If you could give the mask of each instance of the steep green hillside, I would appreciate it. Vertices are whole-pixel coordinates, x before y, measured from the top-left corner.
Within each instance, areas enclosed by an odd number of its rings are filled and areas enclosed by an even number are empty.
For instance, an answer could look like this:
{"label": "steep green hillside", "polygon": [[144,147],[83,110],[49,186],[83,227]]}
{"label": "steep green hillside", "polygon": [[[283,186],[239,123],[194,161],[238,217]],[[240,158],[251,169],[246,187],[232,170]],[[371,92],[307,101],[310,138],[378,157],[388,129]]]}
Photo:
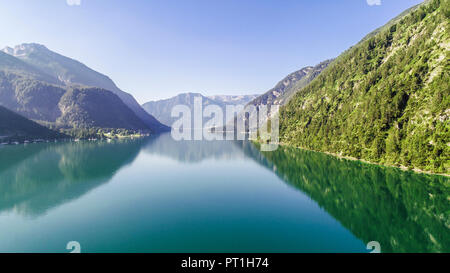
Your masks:
{"label": "steep green hillside", "polygon": [[9,140],[18,141],[38,139],[55,139],[60,138],[65,136],[55,131],[50,130],[15,113],[9,110],[4,107],[0,106],[0,142],[8,141]]}
{"label": "steep green hillside", "polygon": [[286,107],[281,109],[281,142],[305,148],[358,158],[378,163],[416,168],[433,172],[450,173],[450,91],[449,80],[450,58],[449,53],[450,43],[449,36],[450,0],[433,0],[428,1],[389,24],[344,53],[309,85],[299,91]]}

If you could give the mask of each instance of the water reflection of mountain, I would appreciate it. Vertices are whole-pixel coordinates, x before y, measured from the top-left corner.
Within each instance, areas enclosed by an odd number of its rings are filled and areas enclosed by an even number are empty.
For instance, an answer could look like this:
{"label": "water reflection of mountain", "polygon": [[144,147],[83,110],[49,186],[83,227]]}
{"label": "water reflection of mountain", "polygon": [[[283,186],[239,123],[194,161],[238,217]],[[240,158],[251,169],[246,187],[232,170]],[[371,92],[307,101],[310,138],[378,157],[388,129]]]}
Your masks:
{"label": "water reflection of mountain", "polygon": [[247,146],[243,147],[245,154],[271,169],[287,183],[307,194],[331,215],[340,222],[356,236],[365,242],[374,241],[379,241],[384,252],[450,252],[450,179],[440,176],[433,176],[406,172],[393,168],[388,168],[351,161],[338,159],[324,154],[283,147],[274,152],[259,152],[256,146]]}
{"label": "water reflection of mountain", "polygon": [[119,143],[91,142],[46,144],[35,144],[24,147],[20,145],[0,148],[0,212],[13,209],[26,216],[40,216],[50,209],[77,198],[109,181],[117,171],[133,161],[142,148],[147,153],[167,157],[184,162],[200,162],[206,159],[237,159],[247,157],[272,170],[288,184],[305,193],[345,227],[364,242],[379,241],[384,252],[450,252],[450,179],[445,177],[424,175],[371,165],[353,161],[341,160],[323,154],[282,147],[273,152],[260,152],[258,147],[248,142],[214,141],[210,142],[182,141],[174,141],[169,134],[144,139],[123,141]]}
{"label": "water reflection of mountain", "polygon": [[56,206],[79,197],[91,190],[109,181],[114,174],[121,168],[134,160],[141,148],[148,140],[142,139],[108,143],[104,142],[89,142],[48,144],[44,143],[29,145],[25,147],[20,145],[5,147],[0,150],[0,212],[12,209],[25,215],[37,216]]}
{"label": "water reflection of mountain", "polygon": [[207,159],[226,159],[231,160],[245,157],[240,147],[235,145],[235,143],[231,141],[177,141],[173,139],[169,133],[156,136],[154,138],[144,149],[146,153],[167,157],[185,163],[198,163]]}

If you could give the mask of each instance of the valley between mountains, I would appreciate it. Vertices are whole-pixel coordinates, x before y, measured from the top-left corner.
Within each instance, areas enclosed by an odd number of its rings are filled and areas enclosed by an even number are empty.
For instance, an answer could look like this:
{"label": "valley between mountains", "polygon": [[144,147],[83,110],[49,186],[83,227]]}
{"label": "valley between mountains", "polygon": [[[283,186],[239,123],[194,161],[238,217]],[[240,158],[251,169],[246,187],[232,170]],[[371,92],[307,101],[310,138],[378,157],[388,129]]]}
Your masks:
{"label": "valley between mountains", "polygon": [[[23,141],[27,139],[100,138],[106,134],[127,135],[147,135],[170,131],[174,119],[170,114],[174,105],[183,104],[192,107],[194,97],[201,97],[204,105],[217,105],[223,109],[228,105],[280,105],[280,142],[286,145],[358,159],[374,163],[450,175],[450,88],[449,83],[450,61],[450,41],[449,36],[450,0],[430,0],[411,8],[367,36],[336,58],[293,72],[266,93],[235,96],[208,96],[197,93],[183,93],[169,99],[146,102],[141,106],[132,95],[118,88],[110,78],[77,61],[52,51],[40,44],[23,44],[13,47],[6,47],[0,53],[0,142]],[[244,116],[239,114],[233,119],[224,122],[234,122]]]}

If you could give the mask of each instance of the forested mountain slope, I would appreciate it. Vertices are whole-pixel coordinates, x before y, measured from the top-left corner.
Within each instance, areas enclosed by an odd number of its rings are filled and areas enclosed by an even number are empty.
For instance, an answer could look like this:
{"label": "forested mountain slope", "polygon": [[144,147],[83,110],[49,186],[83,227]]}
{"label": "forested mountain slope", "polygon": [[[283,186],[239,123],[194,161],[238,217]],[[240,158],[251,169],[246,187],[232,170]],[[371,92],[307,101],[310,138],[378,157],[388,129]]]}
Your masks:
{"label": "forested mountain slope", "polygon": [[31,139],[29,140],[40,139],[55,139],[60,138],[65,136],[54,131],[48,129],[13,112],[9,110],[4,107],[0,106],[0,142],[11,140],[24,140]]}
{"label": "forested mountain slope", "polygon": [[310,84],[297,92],[293,99],[280,112],[280,141],[284,143],[310,149],[363,159],[371,162],[415,168],[435,172],[450,173],[450,96],[449,76],[450,60],[449,52],[450,44],[449,36],[450,0],[430,0],[406,13],[341,55],[322,73]]}
{"label": "forested mountain slope", "polygon": [[167,131],[170,129],[163,125],[152,116],[142,109],[132,95],[119,89],[113,81],[108,77],[90,68],[78,61],[64,56],[50,50],[45,46],[38,44],[31,43],[18,45],[13,48],[7,47],[2,51],[19,59],[30,66],[51,76],[58,80],[61,85],[69,87],[75,85],[81,85],[91,87],[98,87],[112,92],[118,96],[153,132]]}
{"label": "forested mountain slope", "polygon": [[93,127],[106,128],[115,128],[139,130],[151,130],[130,108],[128,108],[118,96],[111,92],[100,88],[90,88],[82,86],[66,86],[59,84],[57,79],[41,70],[29,65],[16,57],[0,52],[0,105],[5,107],[29,119],[51,126],[69,128],[89,128]]}

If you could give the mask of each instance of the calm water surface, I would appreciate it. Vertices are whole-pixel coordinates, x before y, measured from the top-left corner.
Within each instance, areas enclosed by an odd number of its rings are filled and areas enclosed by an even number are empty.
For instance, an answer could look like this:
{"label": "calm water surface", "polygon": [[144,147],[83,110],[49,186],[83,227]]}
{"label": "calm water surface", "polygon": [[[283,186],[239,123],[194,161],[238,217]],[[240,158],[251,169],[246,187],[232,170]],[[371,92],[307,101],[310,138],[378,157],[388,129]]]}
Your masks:
{"label": "calm water surface", "polygon": [[213,142],[176,142],[167,134],[144,139],[112,142],[48,143],[0,147],[0,252],[69,252],[65,248],[68,241],[79,241],[83,252],[369,252],[365,245],[370,241],[379,241],[383,252],[450,252],[450,181],[446,177],[423,175],[333,158],[323,154],[284,148],[268,153],[260,152],[257,146],[248,142],[217,141]]}

